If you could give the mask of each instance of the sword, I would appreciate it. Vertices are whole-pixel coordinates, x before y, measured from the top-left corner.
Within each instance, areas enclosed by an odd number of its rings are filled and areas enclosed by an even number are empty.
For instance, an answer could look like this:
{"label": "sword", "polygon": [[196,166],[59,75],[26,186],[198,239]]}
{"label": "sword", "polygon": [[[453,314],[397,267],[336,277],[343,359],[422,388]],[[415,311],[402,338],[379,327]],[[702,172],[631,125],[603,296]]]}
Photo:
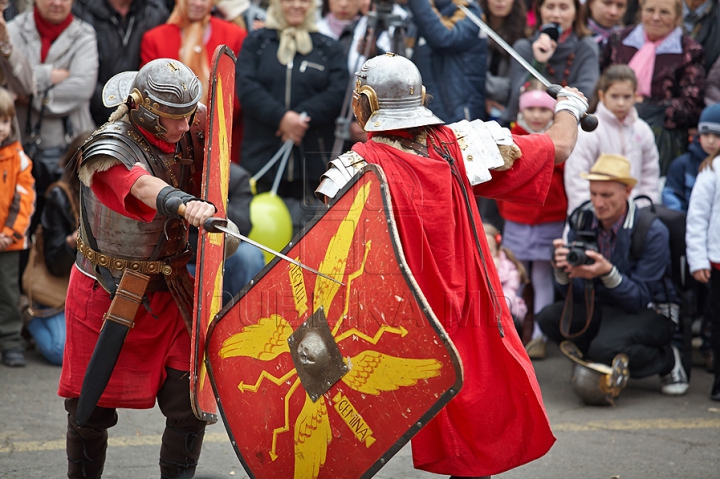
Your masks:
{"label": "sword", "polygon": [[[324,278],[344,286],[345,284],[304,264],[285,255],[255,241],[247,237],[226,228],[228,220],[221,218],[213,217],[207,219],[203,226],[206,231],[212,233],[222,232],[229,235],[246,242],[262,250],[279,257],[293,264]],[[181,203],[177,207],[177,214],[183,217],[187,206]],[[175,209],[174,204],[168,209]]]}
{"label": "sword", "polygon": [[235,232],[225,227],[227,220],[220,218],[210,218],[204,222],[204,229],[208,232],[215,233],[222,232],[229,235],[246,242],[262,250],[279,257],[297,266],[336,283],[344,286],[345,284],[325,274],[283,254],[261,244],[241,234]]}
{"label": "sword", "polygon": [[[460,10],[465,13],[467,17],[491,38],[499,45],[522,66],[547,88],[547,93],[552,97],[557,99],[558,94],[562,88],[558,85],[553,85],[526,60],[492,29],[473,13],[463,5],[457,5]],[[594,131],[598,124],[597,116],[585,113],[580,121],[583,130],[589,132]]]}
{"label": "sword", "polygon": [[[226,228],[228,220],[221,218],[213,217],[206,220],[203,226],[206,231],[212,233],[222,232],[229,235],[246,242],[262,250],[274,255],[310,272],[341,285],[344,286],[345,284],[300,262],[242,235]],[[186,206],[181,203],[177,207],[177,211],[179,215],[184,217]],[[172,209],[176,207],[173,205],[168,207]]]}
{"label": "sword", "polygon": [[141,304],[150,278],[133,270],[126,269],[114,294],[110,307],[103,317],[103,324],[95,347],[87,367],[83,381],[76,411],[76,422],[79,427],[85,426],[107,386],[116,364],[127,335],[134,324],[134,319]]}

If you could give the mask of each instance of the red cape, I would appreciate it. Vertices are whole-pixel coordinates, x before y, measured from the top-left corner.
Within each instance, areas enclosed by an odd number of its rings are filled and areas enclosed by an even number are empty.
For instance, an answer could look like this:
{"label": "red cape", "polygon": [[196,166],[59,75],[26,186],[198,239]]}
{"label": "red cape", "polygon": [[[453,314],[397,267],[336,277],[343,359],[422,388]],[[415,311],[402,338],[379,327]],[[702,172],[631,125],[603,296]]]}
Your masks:
{"label": "red cape", "polygon": [[[468,194],[482,252],[478,252],[462,188],[453,177],[448,162],[429,146],[430,158],[402,152],[388,145],[371,141],[352,148],[369,162],[381,166],[388,180],[393,210],[405,256],[413,276],[459,352],[464,368],[464,386],[458,395],[413,438],[414,467],[434,473],[473,476],[497,474],[541,457],[549,450],[555,440],[551,432],[533,367],[516,332],[508,309],[502,297],[502,288],[489,251],[473,193],[492,198],[510,198],[518,202],[542,204],[549,189],[554,163],[554,146],[546,134],[514,138],[524,154],[507,172],[492,171],[493,180],[471,188],[468,182],[460,149],[451,130],[445,127],[434,127],[429,129],[436,137],[436,144],[446,144],[458,168],[460,177]],[[500,333],[497,322],[499,316],[504,330],[504,338]]]}

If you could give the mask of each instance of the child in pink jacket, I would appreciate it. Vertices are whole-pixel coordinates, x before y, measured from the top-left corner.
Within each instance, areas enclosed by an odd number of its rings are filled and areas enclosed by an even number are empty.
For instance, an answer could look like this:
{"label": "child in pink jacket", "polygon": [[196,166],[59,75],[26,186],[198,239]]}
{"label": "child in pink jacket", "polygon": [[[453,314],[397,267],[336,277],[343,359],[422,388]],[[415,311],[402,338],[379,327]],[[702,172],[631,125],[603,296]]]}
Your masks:
{"label": "child in pink jacket", "polygon": [[599,99],[596,112],[599,121],[597,129],[590,133],[580,130],[574,151],[565,163],[564,180],[568,203],[568,214],[585,201],[590,199],[588,180],[581,178],[579,173],[587,173],[601,154],[620,154],[631,162],[631,175],[639,180],[632,192],[632,197],[647,195],[656,203],[660,201],[659,156],[652,130],[644,120],[640,119],[634,106],[637,81],[635,74],[631,68],[626,65],[612,65],[602,75],[597,85]]}
{"label": "child in pink jacket", "polygon": [[522,264],[517,260],[511,251],[502,246],[502,237],[498,230],[492,225],[485,223],[483,225],[488,243],[498,274],[503,290],[505,301],[509,308],[519,335],[522,335],[522,326],[527,310],[527,305],[520,295],[520,287],[528,282],[525,269]]}

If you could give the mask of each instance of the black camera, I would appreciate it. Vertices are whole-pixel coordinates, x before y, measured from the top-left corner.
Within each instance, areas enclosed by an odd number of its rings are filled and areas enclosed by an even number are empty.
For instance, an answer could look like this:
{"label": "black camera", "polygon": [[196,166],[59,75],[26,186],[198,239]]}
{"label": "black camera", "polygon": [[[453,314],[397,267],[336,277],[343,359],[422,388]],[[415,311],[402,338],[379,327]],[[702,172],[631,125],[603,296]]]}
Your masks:
{"label": "black camera", "polygon": [[591,258],[587,256],[586,252],[588,249],[599,253],[599,248],[597,242],[597,236],[595,231],[581,230],[577,232],[577,240],[570,243],[566,246],[569,250],[566,257],[566,261],[570,266],[589,265],[593,264],[595,261]]}
{"label": "black camera", "polygon": [[376,0],[375,5],[376,3],[376,10],[378,14],[391,15],[395,1],[396,0]]}

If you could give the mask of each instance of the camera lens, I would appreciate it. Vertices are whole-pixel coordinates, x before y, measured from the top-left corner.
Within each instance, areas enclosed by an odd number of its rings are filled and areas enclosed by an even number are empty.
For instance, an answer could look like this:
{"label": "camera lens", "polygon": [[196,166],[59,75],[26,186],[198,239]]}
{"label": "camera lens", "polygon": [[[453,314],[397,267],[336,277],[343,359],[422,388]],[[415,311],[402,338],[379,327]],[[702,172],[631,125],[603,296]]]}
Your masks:
{"label": "camera lens", "polygon": [[567,263],[572,266],[577,266],[585,263],[587,257],[583,250],[578,249],[574,248],[568,252],[566,259]]}

